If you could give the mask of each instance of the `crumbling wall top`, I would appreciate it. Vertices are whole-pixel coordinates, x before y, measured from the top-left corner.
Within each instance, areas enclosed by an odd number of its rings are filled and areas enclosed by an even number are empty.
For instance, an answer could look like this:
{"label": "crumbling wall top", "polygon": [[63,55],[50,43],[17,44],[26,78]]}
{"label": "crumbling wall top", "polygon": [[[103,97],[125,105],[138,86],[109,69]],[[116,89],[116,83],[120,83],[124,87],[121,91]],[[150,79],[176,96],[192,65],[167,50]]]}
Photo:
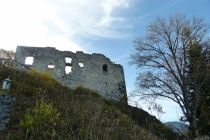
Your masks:
{"label": "crumbling wall top", "polygon": [[[53,77],[61,83],[71,88],[75,88],[80,85],[98,92],[102,94],[103,96],[108,97],[107,95],[109,94],[120,100],[121,96],[125,96],[126,94],[125,82],[123,68],[120,64],[115,64],[108,58],[102,54],[96,53],[91,54],[87,54],[81,51],[74,53],[70,51],[60,51],[52,47],[44,47],[46,48],[38,47],[34,47],[18,46],[16,50],[15,56],[15,60],[32,68],[36,69],[40,71],[47,71],[52,74]],[[34,62],[30,63],[25,63],[28,56]],[[17,66],[17,68],[22,69],[22,67]]]}

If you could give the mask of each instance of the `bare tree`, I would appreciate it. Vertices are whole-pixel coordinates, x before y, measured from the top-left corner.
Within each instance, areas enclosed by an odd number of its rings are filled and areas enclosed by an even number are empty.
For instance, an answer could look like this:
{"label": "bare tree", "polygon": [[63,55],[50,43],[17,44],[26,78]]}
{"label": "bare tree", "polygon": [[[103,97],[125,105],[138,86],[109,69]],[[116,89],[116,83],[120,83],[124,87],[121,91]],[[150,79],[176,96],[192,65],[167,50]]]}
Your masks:
{"label": "bare tree", "polygon": [[156,103],[152,106],[152,108],[157,114],[159,120],[161,120],[161,115],[165,113],[163,110],[161,105]]}
{"label": "bare tree", "polygon": [[138,94],[142,97],[149,97],[155,99],[159,97],[167,98],[177,103],[180,107],[184,116],[183,115],[182,120],[189,122],[193,129],[192,128],[193,134],[197,129],[197,120],[196,116],[199,99],[199,92],[196,93],[191,91],[188,80],[188,67],[189,63],[188,53],[189,47],[195,44],[202,46],[202,51],[206,51],[210,43],[210,41],[207,37],[208,26],[204,22],[202,19],[195,17],[191,19],[186,18],[184,15],[178,14],[177,15],[170,17],[167,19],[162,18],[158,18],[152,23],[148,27],[146,35],[143,37],[135,40],[135,50],[131,57],[131,63],[136,65],[139,69],[139,75],[137,78],[137,86],[139,87]]}
{"label": "bare tree", "polygon": [[11,66],[12,65],[12,61],[14,57],[14,52],[13,51],[9,51],[2,49],[0,49],[0,64],[1,64],[9,66],[10,65]]}

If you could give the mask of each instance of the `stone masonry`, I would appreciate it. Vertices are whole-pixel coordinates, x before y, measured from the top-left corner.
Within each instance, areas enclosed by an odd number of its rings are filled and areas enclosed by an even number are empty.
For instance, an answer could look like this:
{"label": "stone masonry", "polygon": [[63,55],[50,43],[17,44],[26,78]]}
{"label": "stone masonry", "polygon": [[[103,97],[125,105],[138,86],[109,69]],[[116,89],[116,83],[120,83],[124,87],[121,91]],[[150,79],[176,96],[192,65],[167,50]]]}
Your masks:
{"label": "stone masonry", "polygon": [[10,114],[12,110],[12,107],[15,102],[15,97],[8,95],[0,95],[0,131],[4,130],[7,127],[9,123],[10,118]]}
{"label": "stone masonry", "polygon": [[[49,72],[51,75],[63,85],[74,89],[79,86],[82,86],[86,88],[90,89],[99,93],[104,97],[108,99],[118,100],[118,101],[127,96],[124,75],[123,67],[110,61],[110,59],[101,54],[95,54],[97,53],[90,54],[86,54],[80,51],[75,53],[68,51],[59,51],[54,48],[50,47],[40,48],[42,47],[35,47],[17,46],[15,57],[15,61],[42,72],[45,71]],[[22,65],[14,65],[18,69],[25,69]]]}

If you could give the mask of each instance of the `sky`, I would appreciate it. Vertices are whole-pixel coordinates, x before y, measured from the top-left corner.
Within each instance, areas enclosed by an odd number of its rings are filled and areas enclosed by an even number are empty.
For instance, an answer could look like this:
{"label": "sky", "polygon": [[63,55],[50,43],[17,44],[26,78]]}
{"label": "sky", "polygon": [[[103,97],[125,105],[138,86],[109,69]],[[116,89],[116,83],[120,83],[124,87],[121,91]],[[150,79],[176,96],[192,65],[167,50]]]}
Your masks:
{"label": "sky", "polygon": [[[157,16],[166,17],[179,13],[184,14],[189,17],[196,16],[204,18],[206,23],[210,24],[210,0],[0,0],[0,48],[8,50],[15,50],[17,45],[44,47],[48,46],[55,47],[60,50],[75,51],[83,51],[86,53],[101,53],[108,57],[114,62],[123,65],[128,95],[135,90],[135,80],[138,72],[135,66],[129,65],[130,55],[134,51],[134,46],[133,42],[136,38],[144,35],[146,31],[147,26],[156,19]],[[161,117],[161,121],[165,122],[170,121],[178,121],[181,114],[178,106],[174,103],[167,100],[159,100],[158,103],[162,105],[164,113]],[[149,104],[141,101],[137,103],[131,102],[130,103],[146,110],[153,115],[158,115],[153,111],[149,111],[148,108]]]}

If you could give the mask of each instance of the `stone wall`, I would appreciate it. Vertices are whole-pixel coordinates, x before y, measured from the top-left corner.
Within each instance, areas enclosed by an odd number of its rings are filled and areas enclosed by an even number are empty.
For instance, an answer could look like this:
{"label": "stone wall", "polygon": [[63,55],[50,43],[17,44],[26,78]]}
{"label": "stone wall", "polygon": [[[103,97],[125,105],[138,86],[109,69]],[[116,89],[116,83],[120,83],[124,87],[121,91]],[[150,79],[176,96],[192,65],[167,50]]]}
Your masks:
{"label": "stone wall", "polygon": [[[37,47],[32,47],[18,46],[16,50],[15,57],[15,61],[20,62],[18,63],[24,64],[31,68],[35,69],[39,71],[45,71],[49,72],[52,76],[62,84],[69,87],[73,89],[78,86],[82,86],[90,89],[95,91],[99,93],[106,98],[115,100],[119,100],[123,97],[127,96],[126,93],[126,89],[124,75],[123,67],[110,61],[110,59],[101,54],[97,54],[95,53],[91,55],[90,54],[86,54],[80,51],[75,53],[68,51],[59,51],[54,48],[50,47],[43,48]],[[20,65],[14,65],[18,69],[24,69],[24,67]],[[33,58],[33,63],[27,62],[27,61]]]}
{"label": "stone wall", "polygon": [[0,95],[0,131],[4,130],[8,126],[10,118],[10,114],[12,110],[12,107],[15,101],[15,97],[7,95]]}

